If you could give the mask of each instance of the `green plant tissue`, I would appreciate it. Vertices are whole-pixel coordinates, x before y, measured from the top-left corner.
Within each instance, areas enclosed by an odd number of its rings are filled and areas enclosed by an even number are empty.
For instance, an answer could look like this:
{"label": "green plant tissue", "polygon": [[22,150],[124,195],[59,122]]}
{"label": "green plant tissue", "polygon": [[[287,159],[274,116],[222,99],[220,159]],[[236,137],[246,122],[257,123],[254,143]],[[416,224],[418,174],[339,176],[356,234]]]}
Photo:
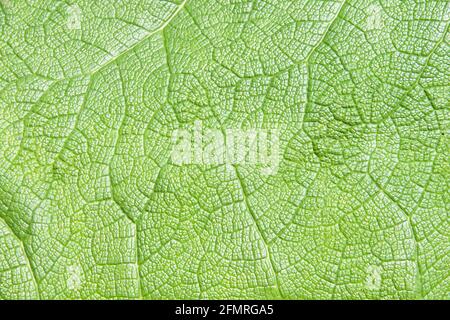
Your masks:
{"label": "green plant tissue", "polygon": [[450,299],[450,0],[294,0],[139,0],[117,1],[0,0],[0,299]]}

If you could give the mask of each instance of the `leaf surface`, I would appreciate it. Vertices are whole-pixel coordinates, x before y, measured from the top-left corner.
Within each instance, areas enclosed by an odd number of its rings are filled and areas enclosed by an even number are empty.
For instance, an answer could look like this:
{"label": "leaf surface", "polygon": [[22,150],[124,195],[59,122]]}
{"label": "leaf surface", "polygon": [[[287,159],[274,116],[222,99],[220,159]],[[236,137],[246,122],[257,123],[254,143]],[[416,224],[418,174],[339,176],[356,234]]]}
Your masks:
{"label": "leaf surface", "polygon": [[[357,0],[335,1],[217,1],[209,0],[165,1],[0,1],[0,298],[5,299],[130,299],[225,299],[230,298],[259,299],[448,299],[450,290],[450,139],[450,70],[450,1],[367,1]],[[171,162],[172,133],[179,128],[191,128],[197,120],[214,129],[278,129],[281,157],[276,173],[267,175],[249,165],[177,165]]]}

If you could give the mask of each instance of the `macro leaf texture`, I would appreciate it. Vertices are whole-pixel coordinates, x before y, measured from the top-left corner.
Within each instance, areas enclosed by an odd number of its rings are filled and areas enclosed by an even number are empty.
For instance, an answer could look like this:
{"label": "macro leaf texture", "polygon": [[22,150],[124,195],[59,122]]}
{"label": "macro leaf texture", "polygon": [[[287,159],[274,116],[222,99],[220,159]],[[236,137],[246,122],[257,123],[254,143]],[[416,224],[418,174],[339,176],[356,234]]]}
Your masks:
{"label": "macro leaf texture", "polygon": [[[446,0],[338,0],[226,0],[34,1],[0,0],[0,299],[450,299],[450,32],[450,2]],[[276,172],[266,175],[250,164],[176,164],[171,161],[174,129],[191,128],[197,120],[213,129],[279,129],[280,159]]]}

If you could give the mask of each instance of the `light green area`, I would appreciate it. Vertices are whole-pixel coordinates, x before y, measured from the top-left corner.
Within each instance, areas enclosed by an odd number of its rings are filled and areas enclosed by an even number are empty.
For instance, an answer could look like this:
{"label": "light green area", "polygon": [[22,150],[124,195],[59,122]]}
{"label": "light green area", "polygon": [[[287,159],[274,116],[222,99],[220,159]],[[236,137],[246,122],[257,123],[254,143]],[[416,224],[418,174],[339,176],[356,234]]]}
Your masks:
{"label": "light green area", "polygon": [[[77,1],[35,0],[0,0],[0,299],[28,298],[57,299],[149,298],[344,299],[450,299],[450,2],[445,0],[405,1],[228,0],[146,1]],[[250,166],[173,165],[170,160],[172,130],[191,127],[199,120],[212,129],[247,128],[280,129],[282,156],[277,174],[265,175]],[[79,11],[79,28],[72,14]]]}

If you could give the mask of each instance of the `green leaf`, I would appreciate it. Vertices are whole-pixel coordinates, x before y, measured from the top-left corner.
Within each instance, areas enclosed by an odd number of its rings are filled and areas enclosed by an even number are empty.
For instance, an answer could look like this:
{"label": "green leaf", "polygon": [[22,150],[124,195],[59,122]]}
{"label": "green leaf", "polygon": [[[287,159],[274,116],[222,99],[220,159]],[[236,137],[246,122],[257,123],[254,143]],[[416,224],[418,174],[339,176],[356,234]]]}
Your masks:
{"label": "green leaf", "polygon": [[[81,299],[129,298],[162,299],[282,298],[287,299],[449,299],[450,287],[450,61],[450,1],[277,0],[261,1],[176,0],[128,1],[0,1],[0,298]],[[205,153],[195,151],[190,161],[173,162],[174,132],[191,132],[197,123],[225,138],[210,143],[217,147],[229,140],[229,132],[279,132],[279,158],[273,171],[261,170],[262,163],[214,161],[205,164]]]}

